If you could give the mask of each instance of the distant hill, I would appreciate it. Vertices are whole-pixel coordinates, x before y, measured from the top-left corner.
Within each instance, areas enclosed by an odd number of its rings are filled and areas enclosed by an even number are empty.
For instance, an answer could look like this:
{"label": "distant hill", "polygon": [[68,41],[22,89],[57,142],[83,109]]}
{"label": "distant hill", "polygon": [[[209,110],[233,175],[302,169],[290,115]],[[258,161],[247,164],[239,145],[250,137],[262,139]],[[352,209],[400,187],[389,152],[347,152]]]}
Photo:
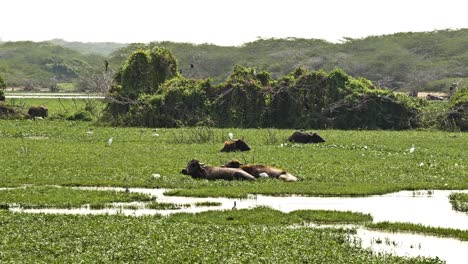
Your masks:
{"label": "distant hill", "polygon": [[38,42],[23,41],[19,42],[4,42],[0,43],[0,75],[4,77],[8,86],[40,86],[45,87],[58,82],[71,82],[76,81],[79,77],[103,68],[104,57],[96,55],[85,55],[77,51],[59,46],[48,42]]}
{"label": "distant hill", "polygon": [[69,42],[62,39],[53,39],[46,42],[48,42],[78,51],[84,54],[96,54],[106,56],[118,49],[127,46],[128,44],[119,43],[111,42]]}
{"label": "distant hill", "polygon": [[20,85],[31,82],[42,84],[48,84],[52,78],[67,82],[75,80],[82,75],[91,71],[102,70],[104,59],[108,58],[111,68],[117,69],[134,49],[145,46],[162,46],[171,50],[177,59],[183,75],[187,77],[200,78],[212,78],[214,82],[223,82],[236,65],[252,67],[270,72],[273,77],[283,76],[298,67],[314,70],[319,69],[331,70],[337,66],[353,76],[360,76],[372,80],[376,85],[393,89],[408,90],[413,89],[429,91],[446,91],[452,82],[462,80],[462,85],[468,86],[468,28],[457,30],[443,30],[428,32],[412,32],[370,37],[359,39],[345,38],[342,43],[331,43],[324,40],[291,38],[285,39],[261,39],[236,47],[227,47],[210,44],[200,44],[165,42],[155,42],[147,44],[95,43],[68,42],[56,38],[50,42],[0,42],[0,75],[4,76],[9,85]]}
{"label": "distant hill", "polygon": [[[208,44],[197,45],[188,43],[156,42],[147,45],[151,47],[157,45],[170,49],[178,60],[180,68],[185,76],[201,78],[212,77],[215,82],[224,81],[233,68],[237,64],[271,72],[273,77],[283,76],[298,67],[314,70],[322,68],[329,71],[338,66],[354,76],[361,76],[369,79],[379,86],[393,89],[440,90],[448,89],[448,85],[453,82],[468,77],[468,29],[410,33],[402,33],[380,36],[373,36],[362,39],[354,39],[346,38],[344,42],[337,44],[315,39],[262,39],[236,47],[224,47]],[[145,44],[131,44],[112,53],[110,60],[115,68],[119,66],[131,51]],[[467,80],[462,83],[468,86]]]}

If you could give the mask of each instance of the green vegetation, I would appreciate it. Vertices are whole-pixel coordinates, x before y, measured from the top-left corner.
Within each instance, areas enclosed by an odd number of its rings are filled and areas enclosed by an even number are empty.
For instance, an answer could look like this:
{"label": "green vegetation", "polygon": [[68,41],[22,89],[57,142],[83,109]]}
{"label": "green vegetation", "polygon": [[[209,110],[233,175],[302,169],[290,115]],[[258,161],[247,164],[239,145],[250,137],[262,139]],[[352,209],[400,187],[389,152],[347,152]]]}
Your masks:
{"label": "green vegetation", "polygon": [[[151,65],[155,61],[167,61],[164,56],[173,58],[167,50],[155,47],[150,55],[148,50],[138,50],[133,53],[117,75],[116,80],[121,86],[114,87],[112,94],[113,100],[109,103],[104,120],[116,125],[125,125],[159,127],[173,127],[203,125],[222,127],[276,127],[283,128],[300,127],[304,128],[389,129],[405,129],[417,126],[417,107],[423,102],[410,98],[396,95],[390,91],[377,88],[369,81],[363,78],[355,79],[338,68],[328,73],[323,71],[309,71],[299,67],[291,73],[276,80],[272,80],[268,72],[256,73],[255,69],[236,66],[233,72],[224,83],[214,86],[207,80],[192,80],[181,77],[177,78],[176,63],[165,65],[158,74]],[[158,82],[156,76],[165,72],[171,72]],[[157,53],[160,49],[167,53]]]}
{"label": "green vegetation", "polygon": [[179,209],[184,207],[188,207],[190,205],[181,204],[163,203],[156,202],[152,202],[150,203],[145,205],[146,208],[158,210],[168,210]]}
{"label": "green vegetation", "polygon": [[292,215],[296,216],[300,218],[306,222],[310,222],[326,224],[336,224],[351,223],[360,224],[372,221],[372,217],[368,214],[357,213],[351,212],[331,211],[321,210],[298,210],[290,213]]}
{"label": "green vegetation", "polygon": [[127,44],[120,43],[106,42],[85,42],[87,43],[79,42],[70,42],[60,39],[53,39],[47,42],[67,48],[78,51],[84,54],[89,54],[96,55],[107,56],[114,51],[120,48],[127,46]]}
{"label": "green vegetation", "polygon": [[29,187],[5,190],[0,191],[0,207],[6,207],[11,206],[14,204],[23,208],[75,208],[84,206],[86,204],[91,204],[95,208],[100,204],[103,208],[106,203],[116,202],[149,201],[153,198],[149,195],[138,193],[130,193],[114,191],[78,190],[80,189],[63,188],[51,186],[38,186],[36,187]]}
{"label": "green vegetation", "polygon": [[465,212],[468,212],[468,193],[454,193],[450,195],[450,201],[454,209],[457,210]]}
{"label": "green vegetation", "polygon": [[[321,144],[280,146],[294,130],[260,129],[226,129],[200,128],[177,129],[123,128],[96,126],[89,122],[54,121],[46,119],[42,121],[14,120],[0,120],[0,155],[2,159],[0,170],[0,186],[19,186],[23,184],[52,185],[155,187],[178,188],[170,194],[193,196],[219,196],[244,197],[248,194],[359,195],[385,193],[401,190],[432,189],[468,189],[468,172],[465,160],[468,138],[467,133],[453,133],[438,131],[349,131],[323,130],[317,132],[328,142]],[[269,179],[252,182],[195,180],[179,172],[192,159],[198,159],[208,165],[220,165],[231,159],[264,164],[282,168],[294,175],[302,177],[301,182],[289,183]],[[244,138],[253,150],[243,153],[223,153],[219,152],[230,131],[237,138]],[[107,146],[107,140],[112,137],[114,141],[111,146]],[[410,155],[409,150],[414,143],[416,151]],[[161,174],[160,178],[151,177],[154,173]]]}
{"label": "green vegetation", "polygon": [[217,207],[215,206],[220,206],[223,204],[219,202],[213,202],[207,201],[205,202],[198,202],[194,205],[198,207],[207,207],[212,206]]}
{"label": "green vegetation", "polygon": [[[270,72],[273,78],[278,78],[287,74],[299,66],[309,70],[323,69],[329,72],[338,66],[353,76],[367,78],[381,87],[407,90],[414,89],[422,91],[442,91],[447,92],[451,83],[468,77],[468,72],[464,65],[468,65],[468,52],[466,48],[468,40],[468,28],[459,30],[443,30],[428,32],[413,32],[379,36],[373,36],[361,39],[345,38],[342,43],[334,44],[322,40],[293,38],[283,39],[262,39],[236,47],[222,47],[210,44],[195,45],[188,43],[158,42],[147,44],[132,44],[115,51],[111,55],[110,60],[115,69],[137,48],[160,46],[169,49],[179,61],[179,65],[183,75],[189,78],[213,78],[214,83],[220,83],[227,78],[235,65],[247,66]],[[462,81],[461,86],[468,86],[468,82]]]}
{"label": "green vegetation", "polygon": [[460,89],[455,93],[451,99],[451,106],[452,106],[451,110],[447,115],[447,119],[454,127],[459,129],[462,131],[468,131],[468,87]]}
{"label": "green vegetation", "polygon": [[410,258],[395,257],[386,255],[375,255],[350,243],[347,232],[342,230],[303,228],[291,228],[284,226],[249,223],[237,224],[196,224],[188,222],[183,218],[176,222],[170,218],[150,217],[129,217],[118,215],[86,216],[70,215],[20,214],[0,211],[0,222],[2,226],[0,233],[3,241],[0,245],[0,261],[5,262],[16,261],[20,255],[23,263],[52,262],[94,262],[98,259],[101,263],[129,262],[180,263],[208,262],[213,263],[225,262],[234,263],[270,263],[274,262],[289,263],[305,262],[310,263],[442,263],[436,259]]}
{"label": "green vegetation", "polygon": [[2,76],[0,74],[0,101],[5,101],[4,89],[6,88],[6,83]]}
{"label": "green vegetation", "polygon": [[420,225],[416,224],[406,223],[398,223],[382,222],[377,223],[367,224],[366,227],[373,229],[390,231],[393,232],[408,232],[421,234],[428,235],[433,235],[443,237],[448,237],[455,238],[459,239],[463,241],[468,241],[468,231],[466,230],[455,229],[445,228],[439,228]]}
{"label": "green vegetation", "polygon": [[81,99],[39,98],[10,98],[6,100],[6,104],[25,114],[28,112],[29,107],[43,105],[48,107],[48,119],[61,119],[89,121],[97,119],[100,117],[105,106],[104,102],[102,100],[90,99]]}
{"label": "green vegetation", "polygon": [[16,87],[20,86],[30,90],[39,87],[53,87],[60,83],[77,81],[80,77],[88,73],[97,71],[103,68],[103,62],[104,58],[96,55],[84,55],[76,51],[59,46],[46,42],[38,42],[38,43],[27,41],[22,42],[4,42],[0,43],[0,74],[8,80],[8,85],[12,87]]}
{"label": "green vegetation", "polygon": [[64,82],[66,83],[57,83],[57,86],[59,90],[63,91],[72,92],[70,91],[75,91],[77,89],[77,85],[74,83]]}
{"label": "green vegetation", "polygon": [[269,225],[296,225],[308,223],[333,224],[341,224],[345,223],[360,224],[371,222],[372,218],[370,215],[358,213],[333,211],[313,210],[304,210],[294,211],[290,213],[285,213],[265,207],[259,207],[250,210],[246,209],[225,211],[209,211],[195,214],[185,213],[180,213],[172,215],[166,220],[169,222],[184,222],[198,224],[238,225],[254,224]]}

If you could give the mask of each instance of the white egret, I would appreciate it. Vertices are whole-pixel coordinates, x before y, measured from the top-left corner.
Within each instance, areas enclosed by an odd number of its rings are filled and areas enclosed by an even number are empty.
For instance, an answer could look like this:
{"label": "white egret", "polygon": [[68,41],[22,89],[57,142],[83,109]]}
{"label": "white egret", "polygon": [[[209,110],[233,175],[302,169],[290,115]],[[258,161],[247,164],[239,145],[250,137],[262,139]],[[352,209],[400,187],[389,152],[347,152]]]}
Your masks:
{"label": "white egret", "polygon": [[233,134],[234,133],[230,132],[228,134],[230,140],[233,140]]}
{"label": "white egret", "polygon": [[113,141],[113,137],[112,137],[108,140],[107,144],[108,142],[108,146],[112,146],[111,145]]}
{"label": "white egret", "polygon": [[409,151],[410,154],[413,154],[415,150],[415,148],[413,144]]}

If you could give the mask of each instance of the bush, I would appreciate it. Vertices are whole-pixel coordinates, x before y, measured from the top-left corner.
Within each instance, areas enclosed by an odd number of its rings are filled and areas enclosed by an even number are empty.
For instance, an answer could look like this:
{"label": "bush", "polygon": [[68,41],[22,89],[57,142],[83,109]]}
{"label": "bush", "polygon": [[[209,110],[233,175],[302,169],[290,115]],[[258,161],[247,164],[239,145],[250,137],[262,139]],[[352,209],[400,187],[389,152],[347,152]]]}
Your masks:
{"label": "bush", "polygon": [[267,78],[264,73],[258,77],[254,69],[236,66],[233,73],[228,77],[227,81],[215,88],[217,96],[214,98],[212,110],[212,114],[216,124],[223,127],[258,127],[262,125],[262,117],[266,107],[265,98],[265,94],[264,84],[268,85]]}
{"label": "bush", "polygon": [[458,129],[462,131],[468,131],[468,87],[463,87],[465,88],[460,89],[452,96],[450,104],[451,108],[447,115],[447,123],[450,124],[446,127],[449,129]]}
{"label": "bush", "polygon": [[111,90],[112,99],[106,109],[106,118],[114,124],[123,125],[155,127],[174,127],[204,125],[209,126],[215,124],[220,127],[268,127],[291,128],[324,128],[403,129],[418,126],[419,108],[423,102],[396,95],[389,91],[377,88],[368,80],[361,78],[353,78],[340,69],[336,69],[328,73],[324,71],[310,71],[300,68],[276,81],[272,80],[268,72],[257,73],[255,69],[236,65],[232,74],[222,84],[212,87],[209,80],[194,80],[181,77],[177,71],[177,63],[170,52],[166,49],[156,47],[150,52],[146,50],[138,50],[132,54],[122,68],[121,73],[116,75],[116,80],[121,85],[115,85]]}
{"label": "bush", "polygon": [[71,115],[66,118],[67,120],[76,121],[93,121],[94,118],[93,117],[91,113],[87,111],[80,111]]}
{"label": "bush", "polygon": [[2,76],[0,76],[0,101],[5,101],[5,98],[4,89],[6,89],[6,83]]}

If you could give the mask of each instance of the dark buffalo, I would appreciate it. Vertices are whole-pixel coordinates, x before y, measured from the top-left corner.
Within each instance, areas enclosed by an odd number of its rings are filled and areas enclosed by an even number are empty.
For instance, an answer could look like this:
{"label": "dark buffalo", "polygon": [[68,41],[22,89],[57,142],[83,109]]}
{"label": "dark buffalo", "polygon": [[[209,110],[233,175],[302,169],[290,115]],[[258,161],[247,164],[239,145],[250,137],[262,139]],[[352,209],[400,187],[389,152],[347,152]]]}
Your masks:
{"label": "dark buffalo", "polygon": [[197,160],[192,160],[187,164],[186,168],[182,169],[181,173],[188,175],[195,179],[201,179],[216,180],[220,179],[225,180],[256,180],[255,177],[244,171],[239,169],[218,167],[205,166]]}
{"label": "dark buffalo", "polygon": [[298,181],[297,177],[281,169],[275,168],[270,166],[257,164],[256,165],[250,164],[243,164],[236,160],[232,160],[228,162],[222,167],[229,168],[239,168],[257,178],[262,177],[267,177],[274,178],[286,181]]}
{"label": "dark buffalo", "polygon": [[288,141],[298,143],[318,143],[325,142],[325,141],[319,134],[315,133],[306,132],[302,131],[295,131],[288,139]]}
{"label": "dark buffalo", "polygon": [[225,141],[224,144],[223,148],[219,151],[224,152],[245,151],[249,151],[250,149],[250,148],[244,141],[240,139],[235,139],[237,140],[233,140]]}
{"label": "dark buffalo", "polygon": [[30,107],[28,111],[29,116],[34,119],[36,118],[34,117],[40,117],[44,118],[48,116],[48,110],[46,106],[39,106],[35,107]]}

